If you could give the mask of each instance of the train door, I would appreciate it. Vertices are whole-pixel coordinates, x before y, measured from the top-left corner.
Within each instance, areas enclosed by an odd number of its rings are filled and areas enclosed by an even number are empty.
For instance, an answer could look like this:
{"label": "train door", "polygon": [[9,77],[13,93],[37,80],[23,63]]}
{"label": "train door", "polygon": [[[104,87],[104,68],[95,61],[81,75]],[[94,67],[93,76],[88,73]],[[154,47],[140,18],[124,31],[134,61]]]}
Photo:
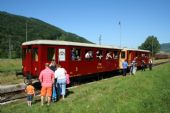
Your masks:
{"label": "train door", "polygon": [[38,65],[38,69],[37,73],[40,74],[40,73],[45,67],[45,63],[49,63],[50,64],[52,60],[55,60],[57,64],[56,53],[56,47],[54,46],[50,46],[42,45],[44,46],[40,46],[39,49],[39,54],[38,52],[39,58]]}
{"label": "train door", "polygon": [[38,67],[38,59],[39,61],[38,52],[38,47],[34,46],[32,48],[32,58],[31,65],[32,63],[31,70],[32,73],[31,74],[35,77],[39,76],[38,75],[37,71]]}
{"label": "train door", "polygon": [[123,50],[120,52],[120,56],[119,59],[120,57],[119,62],[119,68],[122,69],[123,67],[122,66],[122,62],[127,59],[127,50]]}
{"label": "train door", "polygon": [[128,63],[130,64],[132,61],[132,51],[128,51]]}
{"label": "train door", "polygon": [[47,62],[51,63],[52,59],[53,60],[57,61],[55,62],[58,63],[58,58],[56,57],[57,53],[56,55],[57,51],[56,53],[57,48],[53,47],[48,47],[47,50]]}
{"label": "train door", "polygon": [[30,46],[31,45],[24,47],[23,48],[23,52],[22,50],[23,55],[22,60],[23,68],[23,72],[24,76],[32,75],[33,77],[37,76],[37,72],[38,62],[38,47]]}
{"label": "train door", "polygon": [[150,57],[149,52],[146,52],[145,55],[146,55],[145,58],[147,65],[149,63],[149,59]]}
{"label": "train door", "polygon": [[23,73],[25,77],[28,73],[31,73],[31,58],[32,60],[31,53],[31,46],[25,46],[27,47],[23,47],[22,52],[22,59]]}
{"label": "train door", "polygon": [[[44,64],[47,63],[51,64],[52,61],[55,61],[56,64],[58,64],[58,60],[56,56],[57,56],[57,51],[58,49],[54,46],[45,46],[45,49],[44,47],[43,51],[46,50],[46,51],[42,53],[45,54],[41,56],[44,56],[40,59],[43,59],[41,65],[42,63],[42,69],[40,70],[44,69],[45,65],[44,67]],[[55,71],[55,68],[51,69],[54,71]]]}
{"label": "train door", "polygon": [[137,61],[137,67],[140,67],[141,65],[142,57],[141,56],[141,52],[140,51],[136,51]]}
{"label": "train door", "polygon": [[114,70],[119,69],[119,56],[120,50],[114,50],[113,54],[114,64]]}

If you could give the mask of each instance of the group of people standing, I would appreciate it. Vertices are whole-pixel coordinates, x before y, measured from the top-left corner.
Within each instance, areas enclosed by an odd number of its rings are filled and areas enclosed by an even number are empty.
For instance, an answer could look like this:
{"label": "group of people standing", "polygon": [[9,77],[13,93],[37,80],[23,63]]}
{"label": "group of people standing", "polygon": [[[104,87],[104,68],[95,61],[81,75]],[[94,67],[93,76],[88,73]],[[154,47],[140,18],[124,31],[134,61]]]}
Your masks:
{"label": "group of people standing", "polygon": [[123,72],[123,76],[126,76],[127,70],[129,66],[130,74],[131,75],[135,75],[137,67],[136,66],[137,64],[135,60],[133,60],[129,65],[128,63],[125,59],[122,63]]}
{"label": "group of people standing", "polygon": [[[45,63],[45,69],[44,69],[40,72],[39,79],[39,80],[41,84],[41,94],[40,92],[41,98],[41,105],[43,106],[45,101],[47,101],[47,105],[50,105],[51,101],[51,100],[56,101],[60,98],[61,95],[62,99],[64,99],[66,94],[66,83],[69,84],[68,82],[71,82],[67,79],[69,79],[69,76],[64,68],[60,67],[62,66],[58,64],[56,66],[55,60],[52,60],[51,64],[47,63]],[[27,98],[28,106],[31,106],[31,102],[33,97],[29,97],[32,96],[35,95],[34,88],[35,87],[31,87],[31,84],[28,86],[32,88],[26,88],[26,91],[28,94],[28,90],[27,89],[32,89],[32,92],[28,98],[28,95]]]}
{"label": "group of people standing", "polygon": [[[123,72],[123,76],[126,76],[127,70],[129,66],[130,74],[131,75],[135,75],[137,68],[137,63],[135,59],[129,64],[128,64],[127,60],[125,60],[122,62]],[[144,71],[145,71],[146,66],[147,67],[145,62],[146,61],[142,60],[141,65],[141,70]],[[149,59],[149,64],[148,67],[149,65],[149,70],[152,70],[152,59]]]}

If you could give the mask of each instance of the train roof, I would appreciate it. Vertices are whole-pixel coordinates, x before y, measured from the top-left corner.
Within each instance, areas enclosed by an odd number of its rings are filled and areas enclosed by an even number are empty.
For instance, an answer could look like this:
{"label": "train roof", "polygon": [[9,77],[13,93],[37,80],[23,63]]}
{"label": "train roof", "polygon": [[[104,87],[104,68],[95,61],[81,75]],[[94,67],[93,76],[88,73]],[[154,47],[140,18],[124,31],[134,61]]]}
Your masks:
{"label": "train roof", "polygon": [[151,52],[148,50],[136,49],[123,48],[122,50],[125,50],[134,51],[147,52]]}
{"label": "train roof", "polygon": [[27,45],[65,45],[74,46],[89,47],[105,48],[112,49],[117,49],[121,50],[121,48],[112,46],[110,45],[105,45],[93,44],[87,43],[73,42],[67,41],[53,40],[32,40],[34,41],[29,41],[22,43],[22,46]]}

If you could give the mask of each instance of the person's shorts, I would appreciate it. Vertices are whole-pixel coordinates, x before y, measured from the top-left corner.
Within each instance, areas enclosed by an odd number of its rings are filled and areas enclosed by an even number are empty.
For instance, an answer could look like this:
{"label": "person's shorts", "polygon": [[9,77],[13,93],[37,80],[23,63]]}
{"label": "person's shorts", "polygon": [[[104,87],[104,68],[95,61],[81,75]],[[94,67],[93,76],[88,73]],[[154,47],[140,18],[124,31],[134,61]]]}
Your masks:
{"label": "person's shorts", "polygon": [[41,96],[46,96],[51,97],[52,93],[52,87],[42,87],[41,90]]}
{"label": "person's shorts", "polygon": [[27,101],[32,101],[33,99],[33,95],[32,94],[28,94],[27,97]]}

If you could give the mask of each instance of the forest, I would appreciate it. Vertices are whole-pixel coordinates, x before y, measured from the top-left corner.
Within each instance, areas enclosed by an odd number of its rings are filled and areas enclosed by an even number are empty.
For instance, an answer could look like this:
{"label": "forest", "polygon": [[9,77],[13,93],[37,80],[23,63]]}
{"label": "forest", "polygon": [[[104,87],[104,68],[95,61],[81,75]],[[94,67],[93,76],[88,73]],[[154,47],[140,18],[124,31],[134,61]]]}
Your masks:
{"label": "forest", "polygon": [[[91,42],[84,38],[73,33],[67,32],[55,26],[49,24],[40,20],[34,18],[21,16],[12,14],[5,12],[0,11],[0,58],[21,58],[21,44],[27,40],[27,41],[39,39],[59,40],[63,40],[77,42],[82,42],[91,43]],[[27,33],[27,37],[26,35]]]}

